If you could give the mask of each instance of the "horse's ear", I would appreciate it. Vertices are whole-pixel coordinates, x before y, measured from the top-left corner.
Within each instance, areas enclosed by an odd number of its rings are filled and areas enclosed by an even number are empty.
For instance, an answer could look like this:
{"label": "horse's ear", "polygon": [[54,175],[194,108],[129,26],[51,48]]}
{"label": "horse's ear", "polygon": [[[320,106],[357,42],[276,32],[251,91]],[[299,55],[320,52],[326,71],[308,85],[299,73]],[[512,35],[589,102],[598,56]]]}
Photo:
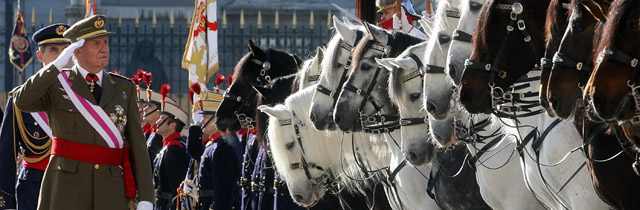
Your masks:
{"label": "horse's ear", "polygon": [[378,29],[370,24],[366,22],[365,27],[366,29],[369,34],[373,35],[374,39],[378,42],[384,45],[386,45],[389,41],[389,36],[387,36],[387,32],[386,31],[382,29]]}
{"label": "horse's ear", "polygon": [[271,107],[264,105],[260,105],[258,108],[260,111],[267,114],[271,117],[273,117],[279,119],[286,119],[290,118],[288,115],[288,111],[284,109],[281,108],[284,106],[279,106]]}
{"label": "horse's ear", "polygon": [[335,16],[333,16],[333,22],[336,29],[342,40],[347,43],[353,43],[355,42],[356,32],[352,30]]}
{"label": "horse's ear", "polygon": [[249,52],[250,52],[255,56],[257,56],[264,53],[260,47],[254,44],[255,43],[251,40],[249,40],[248,43],[248,48]]}
{"label": "horse's ear", "polygon": [[316,62],[317,61],[321,60],[323,58],[324,50],[323,48],[319,47],[318,46],[315,58]]}
{"label": "horse's ear", "polygon": [[395,68],[394,67],[391,63],[391,61],[395,58],[375,58],[375,60],[379,65],[384,67],[386,69],[390,71],[391,71]]}
{"label": "horse's ear", "polygon": [[354,26],[354,25],[347,17],[343,17],[342,19],[345,24],[347,25]]}
{"label": "horse's ear", "polygon": [[257,91],[263,98],[271,98],[273,95],[274,94],[272,89],[265,87],[258,86],[252,85],[253,89]]}
{"label": "horse's ear", "polygon": [[418,22],[423,30],[424,30],[425,34],[428,34],[426,35],[430,36],[432,30],[431,26],[433,25],[429,23],[427,19],[426,21],[423,17],[422,19],[418,20]]}

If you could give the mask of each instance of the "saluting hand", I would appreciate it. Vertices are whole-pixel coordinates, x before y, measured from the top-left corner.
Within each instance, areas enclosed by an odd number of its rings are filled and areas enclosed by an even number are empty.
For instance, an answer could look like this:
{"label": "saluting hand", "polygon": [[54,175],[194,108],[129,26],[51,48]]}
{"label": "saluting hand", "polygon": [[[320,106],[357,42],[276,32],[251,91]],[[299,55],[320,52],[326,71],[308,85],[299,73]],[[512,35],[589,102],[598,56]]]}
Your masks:
{"label": "saluting hand", "polygon": [[63,68],[68,67],[75,49],[82,47],[85,41],[85,39],[81,39],[71,44],[63,50],[57,58],[57,59],[53,61],[53,64],[60,72]]}

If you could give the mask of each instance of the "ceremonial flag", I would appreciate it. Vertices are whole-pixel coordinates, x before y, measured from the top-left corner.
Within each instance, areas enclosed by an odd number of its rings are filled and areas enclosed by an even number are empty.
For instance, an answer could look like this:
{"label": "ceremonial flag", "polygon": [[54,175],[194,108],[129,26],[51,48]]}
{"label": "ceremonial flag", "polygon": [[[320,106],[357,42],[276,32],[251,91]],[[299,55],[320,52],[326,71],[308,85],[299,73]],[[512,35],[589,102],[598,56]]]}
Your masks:
{"label": "ceremonial flag", "polygon": [[219,64],[217,36],[217,31],[218,27],[216,10],[217,4],[215,0],[195,0],[195,7],[191,23],[188,40],[185,47],[185,51],[183,56],[182,67],[189,71],[189,87],[193,83],[199,83],[205,87],[210,77],[218,71]]}
{"label": "ceremonial flag", "polygon": [[85,9],[85,18],[89,17],[93,15],[95,15],[95,1],[93,0],[86,0]]}
{"label": "ceremonial flag", "polygon": [[22,14],[20,10],[18,10],[18,13],[14,27],[8,52],[9,53],[10,61],[19,71],[20,75],[23,72],[27,65],[29,65],[33,58],[33,54],[30,48],[30,43],[28,39]]}

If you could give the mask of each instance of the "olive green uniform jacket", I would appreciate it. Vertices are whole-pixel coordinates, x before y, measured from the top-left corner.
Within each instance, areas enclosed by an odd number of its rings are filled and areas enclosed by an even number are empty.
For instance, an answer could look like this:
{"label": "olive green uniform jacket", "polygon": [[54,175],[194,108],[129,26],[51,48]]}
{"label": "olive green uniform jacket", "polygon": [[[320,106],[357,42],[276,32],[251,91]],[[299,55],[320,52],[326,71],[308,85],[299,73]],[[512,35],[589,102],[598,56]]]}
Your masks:
{"label": "olive green uniform jacket", "polygon": [[[43,210],[74,210],[103,209],[108,210],[128,208],[128,200],[125,196],[122,169],[118,166],[104,165],[78,161],[53,155],[44,176],[40,193],[38,209]],[[48,116],[53,136],[79,143],[108,147],[107,143],[101,137],[82,116],[69,99],[56,77],[61,73],[51,64],[44,67],[26,81],[24,85],[15,92],[14,102],[19,109],[26,112],[45,111]],[[136,87],[132,81],[124,77],[104,71],[102,81],[102,91],[99,104],[108,115],[115,112],[115,108],[118,104],[123,108],[127,119],[123,139],[130,152],[132,170],[138,190],[138,201],[146,201],[153,202],[152,172],[140,121],[137,104],[137,94]],[[69,71],[69,80],[72,84],[72,89],[93,104],[97,104],[85,80],[75,66]]]}

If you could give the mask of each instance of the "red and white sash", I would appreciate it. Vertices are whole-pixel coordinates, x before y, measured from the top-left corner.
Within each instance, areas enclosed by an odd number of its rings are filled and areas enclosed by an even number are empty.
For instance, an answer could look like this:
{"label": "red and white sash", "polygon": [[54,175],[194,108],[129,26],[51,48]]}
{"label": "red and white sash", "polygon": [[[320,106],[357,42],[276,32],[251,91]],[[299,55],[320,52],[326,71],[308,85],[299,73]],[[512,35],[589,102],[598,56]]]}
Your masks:
{"label": "red and white sash", "polygon": [[45,112],[32,112],[30,113],[29,113],[34,119],[45,133],[51,138],[53,137],[49,123],[48,118]]}
{"label": "red and white sash", "polygon": [[73,105],[74,105],[81,114],[106,142],[110,148],[123,148],[123,138],[115,124],[110,119],[106,112],[99,106],[93,104],[81,96],[71,89],[73,83],[69,82],[67,72],[65,71],[60,71],[60,73],[57,77]]}

